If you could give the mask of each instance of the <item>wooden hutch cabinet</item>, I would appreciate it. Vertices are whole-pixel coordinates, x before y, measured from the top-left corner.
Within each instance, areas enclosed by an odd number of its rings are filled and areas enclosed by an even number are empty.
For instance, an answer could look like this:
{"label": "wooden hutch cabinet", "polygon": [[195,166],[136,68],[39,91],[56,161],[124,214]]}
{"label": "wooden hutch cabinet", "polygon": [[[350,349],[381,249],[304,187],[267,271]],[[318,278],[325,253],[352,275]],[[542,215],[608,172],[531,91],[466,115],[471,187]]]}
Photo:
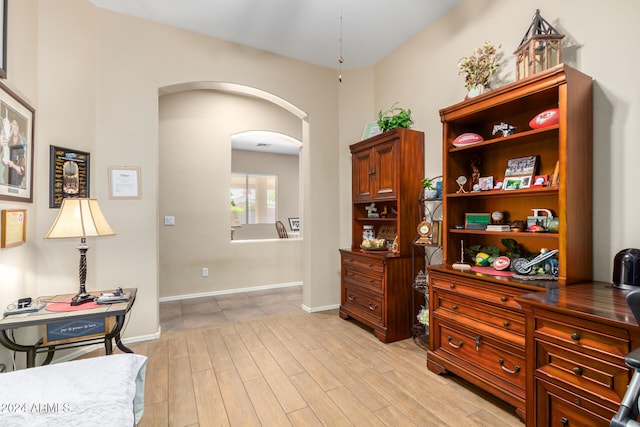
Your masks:
{"label": "wooden hutch cabinet", "polygon": [[[592,274],[592,79],[564,64],[443,109],[439,112],[443,126],[443,264],[429,268],[430,340],[426,366],[437,374],[449,371],[475,384],[514,406],[518,415],[524,419],[528,361],[525,356],[525,314],[515,298],[524,294],[591,280]],[[453,269],[452,264],[461,261],[461,247],[494,245],[505,251],[502,241],[506,238],[514,239],[532,254],[544,248],[558,249],[558,280],[522,280],[476,270],[462,271]],[[493,177],[494,182],[503,180],[509,159],[535,156],[537,163],[535,174],[553,176],[557,170],[558,185],[474,192],[468,183],[461,192],[456,178],[463,176],[471,181],[471,163],[479,163],[480,177]],[[549,209],[559,221],[558,232],[494,231],[465,228],[465,214],[503,212],[508,221],[523,220],[532,215],[532,209]],[[559,124],[533,129],[528,125],[535,116],[551,108],[559,108]],[[467,132],[480,134],[485,141],[460,147],[452,146],[455,137]],[[507,136],[495,132],[494,127],[502,123],[515,126],[515,132]]]}
{"label": "wooden hutch cabinet", "polygon": [[[422,186],[421,181],[424,176],[424,134],[419,131],[404,129],[393,129],[350,146],[352,157],[352,243],[350,249],[341,249],[341,304],[339,313],[342,318],[352,318],[372,328],[376,336],[385,343],[411,337],[412,309],[411,244],[416,235],[416,228],[419,223],[417,197]],[[365,252],[360,249],[364,225],[373,227],[376,237],[382,232],[397,235],[399,254],[394,254],[387,251]],[[374,202],[379,218],[369,218],[367,209]]]}

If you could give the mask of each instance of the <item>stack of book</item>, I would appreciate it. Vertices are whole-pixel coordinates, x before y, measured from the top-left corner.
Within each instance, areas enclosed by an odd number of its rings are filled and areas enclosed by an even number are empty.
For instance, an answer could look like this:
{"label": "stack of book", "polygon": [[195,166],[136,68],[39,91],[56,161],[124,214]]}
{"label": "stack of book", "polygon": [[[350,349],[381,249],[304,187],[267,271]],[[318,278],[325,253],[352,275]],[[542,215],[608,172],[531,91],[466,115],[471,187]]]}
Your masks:
{"label": "stack of book", "polygon": [[506,224],[488,224],[486,230],[487,231],[507,232],[511,230],[510,225]]}

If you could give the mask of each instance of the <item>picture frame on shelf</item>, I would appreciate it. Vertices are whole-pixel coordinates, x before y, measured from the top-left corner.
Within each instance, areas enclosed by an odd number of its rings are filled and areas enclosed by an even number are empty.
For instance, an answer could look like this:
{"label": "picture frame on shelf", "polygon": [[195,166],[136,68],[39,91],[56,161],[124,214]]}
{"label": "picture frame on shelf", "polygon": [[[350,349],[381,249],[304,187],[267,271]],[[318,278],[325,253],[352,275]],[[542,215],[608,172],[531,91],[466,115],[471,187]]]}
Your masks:
{"label": "picture frame on shelf", "polygon": [[34,135],[34,126],[35,110],[5,85],[0,83],[0,141],[0,155],[3,160],[0,164],[0,200],[33,203],[32,191],[33,187]]}
{"label": "picture frame on shelf", "polygon": [[531,180],[535,175],[537,164],[537,156],[529,156],[509,159],[507,162],[507,166],[505,172],[505,179],[511,177],[520,177],[529,176]]}
{"label": "picture frame on shelf", "polygon": [[[517,190],[523,188],[522,185],[523,180],[528,177],[508,177],[510,178],[505,178],[503,182],[502,190],[507,191],[513,190]],[[529,181],[530,183],[530,178]]]}
{"label": "picture frame on shelf", "polygon": [[298,232],[300,229],[300,218],[288,218],[288,220],[291,231],[296,232]]}
{"label": "picture frame on shelf", "polygon": [[370,122],[366,123],[364,129],[362,137],[363,141],[364,140],[382,133],[382,131],[380,127],[377,122],[373,121],[375,122]]}
{"label": "picture frame on shelf", "polygon": [[49,208],[60,208],[63,198],[90,198],[90,153],[72,149],[50,145],[50,171]]}
{"label": "picture frame on shelf", "polygon": [[1,232],[0,247],[5,248],[20,245],[26,243],[26,221],[27,209],[8,209],[6,210],[2,210],[1,215]]}
{"label": "picture frame on shelf", "polygon": [[480,191],[488,191],[492,189],[493,189],[493,176],[489,176],[487,177],[480,177],[479,180],[479,185]]}

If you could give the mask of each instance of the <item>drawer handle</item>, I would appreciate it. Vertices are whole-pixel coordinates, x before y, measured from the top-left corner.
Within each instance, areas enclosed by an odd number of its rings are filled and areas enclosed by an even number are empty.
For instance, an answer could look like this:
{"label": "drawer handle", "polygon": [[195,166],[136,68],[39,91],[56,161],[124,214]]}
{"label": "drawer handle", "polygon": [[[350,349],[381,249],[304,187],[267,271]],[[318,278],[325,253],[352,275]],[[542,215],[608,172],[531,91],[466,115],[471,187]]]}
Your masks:
{"label": "drawer handle", "polygon": [[579,341],[581,337],[580,336],[578,333],[575,332],[571,334],[571,339],[576,340],[574,341]]}
{"label": "drawer handle", "polygon": [[373,266],[373,264],[371,263],[367,265],[369,266],[367,267],[372,268]]}
{"label": "drawer handle", "polygon": [[458,306],[456,305],[454,305],[450,308],[454,311],[456,311],[458,308]]}
{"label": "drawer handle", "polygon": [[353,295],[351,294],[350,293],[347,297],[349,301],[353,301],[357,298]]}
{"label": "drawer handle", "polygon": [[499,359],[499,363],[502,370],[505,372],[513,375],[519,373],[519,372],[521,368],[520,366],[516,365],[514,369],[512,370],[509,369],[504,366],[504,359]]}
{"label": "drawer handle", "polygon": [[569,425],[569,421],[566,417],[562,417],[560,421],[563,426],[567,426]]}
{"label": "drawer handle", "polygon": [[450,284],[450,289],[454,289],[455,287],[455,285],[454,284]]}
{"label": "drawer handle", "polygon": [[504,321],[503,324],[504,327],[507,328],[511,325],[510,324],[508,321]]}
{"label": "drawer handle", "polygon": [[463,342],[461,341],[460,340],[458,345],[457,343],[457,345],[451,342],[452,338],[453,337],[449,336],[447,337],[448,343],[449,345],[454,348],[457,349],[461,348],[463,346]]}
{"label": "drawer handle", "polygon": [[353,263],[354,261],[354,259],[348,259],[349,264],[350,263]]}
{"label": "drawer handle", "polygon": [[369,309],[373,311],[377,309],[378,307],[378,305],[376,304],[369,303]]}
{"label": "drawer handle", "polygon": [[574,367],[573,370],[574,374],[578,375],[576,376],[581,376],[583,373],[582,369],[579,367]]}
{"label": "drawer handle", "polygon": [[502,296],[501,299],[502,302],[507,302],[508,298],[506,296]]}

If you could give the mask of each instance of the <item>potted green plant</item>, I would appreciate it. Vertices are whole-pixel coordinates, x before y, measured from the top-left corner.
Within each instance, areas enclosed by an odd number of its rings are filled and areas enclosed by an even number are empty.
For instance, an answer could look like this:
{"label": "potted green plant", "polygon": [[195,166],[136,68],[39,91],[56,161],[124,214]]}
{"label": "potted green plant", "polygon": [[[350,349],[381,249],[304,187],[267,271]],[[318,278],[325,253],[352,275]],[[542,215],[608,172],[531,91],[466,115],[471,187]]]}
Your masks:
{"label": "potted green plant", "polygon": [[424,195],[425,199],[432,199],[436,198],[437,194],[437,190],[433,182],[430,178],[423,178],[422,180],[422,184],[424,191]]}
{"label": "potted green plant", "polygon": [[468,91],[470,97],[476,96],[483,93],[484,89],[490,89],[490,80],[492,76],[496,74],[499,67],[497,50],[490,41],[485,41],[481,47],[475,49],[472,55],[460,59],[458,63],[458,74],[464,76],[465,80],[465,86]]}
{"label": "potted green plant", "polygon": [[378,119],[377,123],[382,132],[397,128],[409,128],[413,122],[410,109],[405,109],[397,106],[397,101],[392,107],[385,111],[379,110]]}

